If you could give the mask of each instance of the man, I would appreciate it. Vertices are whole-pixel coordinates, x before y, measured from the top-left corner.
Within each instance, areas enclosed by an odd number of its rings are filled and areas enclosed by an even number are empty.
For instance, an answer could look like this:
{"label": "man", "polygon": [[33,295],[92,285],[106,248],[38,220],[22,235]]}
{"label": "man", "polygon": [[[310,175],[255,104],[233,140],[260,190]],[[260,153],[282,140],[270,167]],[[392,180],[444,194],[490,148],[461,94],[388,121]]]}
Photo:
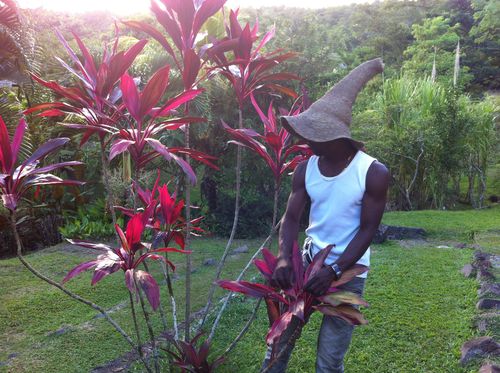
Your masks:
{"label": "man", "polygon": [[[363,144],[351,138],[350,129],[352,106],[358,93],[367,81],[384,69],[381,59],[375,59],[359,66],[343,79],[329,92],[304,112],[296,116],[282,116],[282,123],[290,132],[307,141],[315,155],[298,166],[293,175],[291,192],[280,230],[278,263],[273,278],[282,289],[290,288],[293,277],[291,256],[293,243],[298,237],[300,218],[307,201],[311,201],[309,225],[306,231],[307,236],[303,254],[307,265],[319,251],[330,244],[335,244],[321,271],[305,285],[306,290],[316,295],[322,295],[327,291],[331,282],[341,277],[343,272],[356,263],[368,266],[370,254],[369,246],[381,220],[385,205],[390,174],[385,166],[362,151]],[[340,373],[344,371],[343,360],[351,339],[353,326],[336,317],[324,316],[319,334],[316,367],[316,373]],[[344,285],[345,289],[362,295],[366,274],[362,274]],[[277,360],[267,372],[284,372],[293,346]],[[280,348],[286,344],[290,334],[286,330],[278,344]],[[272,346],[268,347],[264,368],[269,365]],[[293,327],[299,321],[294,320]]]}

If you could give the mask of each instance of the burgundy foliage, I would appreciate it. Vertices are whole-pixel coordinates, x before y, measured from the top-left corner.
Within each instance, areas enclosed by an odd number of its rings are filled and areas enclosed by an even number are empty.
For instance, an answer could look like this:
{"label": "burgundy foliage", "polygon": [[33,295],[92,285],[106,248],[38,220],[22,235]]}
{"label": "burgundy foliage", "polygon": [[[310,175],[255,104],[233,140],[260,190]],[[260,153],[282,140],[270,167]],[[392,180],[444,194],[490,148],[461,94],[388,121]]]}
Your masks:
{"label": "burgundy foliage", "polygon": [[248,22],[243,28],[238,19],[238,11],[231,10],[229,24],[226,28],[226,37],[215,42],[213,46],[207,50],[208,57],[217,65],[212,70],[218,72],[228,79],[232,86],[236,95],[240,110],[249,96],[256,90],[268,89],[280,92],[297,99],[297,94],[291,89],[277,83],[278,81],[301,80],[298,76],[285,72],[272,72],[273,68],[282,62],[297,55],[291,52],[285,53],[280,49],[266,53],[262,53],[262,49],[274,36],[275,32],[274,28],[265,34],[255,48],[253,43],[257,40],[258,27],[257,23],[251,28]]}
{"label": "burgundy foliage", "polygon": [[189,254],[189,251],[180,250],[172,247],[167,247],[152,249],[150,244],[141,242],[141,238],[147,223],[151,216],[153,210],[149,209],[142,213],[135,214],[127,225],[125,234],[118,225],[114,226],[120,239],[120,247],[112,248],[108,245],[80,240],[67,240],[72,244],[96,250],[102,252],[96,259],[79,264],[68,273],[63,280],[64,283],[84,271],[94,268],[94,273],[91,282],[92,286],[105,277],[121,269],[125,275],[125,283],[128,289],[134,293],[137,291],[135,281],[145,294],[154,311],[158,308],[160,300],[160,292],[158,284],[152,275],[136,268],[145,260],[149,259],[162,261],[175,270],[175,267],[173,263],[159,254],[169,252],[176,252],[185,254]]}
{"label": "burgundy foliage", "polygon": [[40,104],[26,110],[25,114],[41,112],[37,115],[48,117],[57,117],[72,114],[81,119],[84,124],[63,123],[67,127],[72,128],[85,132],[81,140],[81,145],[85,144],[93,134],[97,134],[102,142],[106,135],[116,133],[117,123],[122,116],[116,105],[122,95],[118,82],[122,76],[129,68],[137,56],[142,50],[147,42],[146,40],[141,40],[125,51],[117,51],[119,38],[118,31],[112,48],[104,47],[102,60],[98,63],[76,33],[72,33],[82,54],[80,59],[61,34],[57,32],[58,37],[65,48],[72,62],[73,67],[68,64],[61,59],[56,57],[61,64],[77,79],[76,85],[71,87],[65,87],[54,81],[46,81],[32,73],[32,77],[39,83],[53,92],[57,96],[57,101]]}
{"label": "burgundy foliage", "polygon": [[27,129],[27,125],[24,119],[20,119],[11,143],[10,141],[7,127],[0,116],[0,192],[4,206],[11,211],[15,211],[20,200],[31,187],[37,187],[47,185],[81,185],[85,183],[72,180],[64,180],[50,173],[55,170],[65,167],[79,165],[82,163],[75,161],[65,162],[42,166],[41,163],[46,156],[54,152],[66,144],[70,140],[67,138],[58,138],[52,139],[43,144],[25,160],[18,165],[20,147]]}
{"label": "burgundy foliage", "polygon": [[143,31],[152,37],[162,45],[165,50],[174,60],[182,76],[185,90],[189,90],[199,82],[198,76],[201,69],[205,62],[203,59],[206,48],[201,48],[197,51],[196,44],[201,29],[203,25],[207,20],[221,9],[227,0],[151,0],[151,8],[157,20],[170,37],[174,44],[173,47],[161,32],[147,23],[139,21],[129,21],[123,22],[132,29]]}
{"label": "burgundy foliage", "polygon": [[[346,283],[358,275],[367,271],[368,267],[360,265],[355,265],[345,272],[339,280],[332,282],[328,291],[325,295],[317,297],[304,290],[304,286],[322,267],[333,246],[326,247],[315,256],[311,264],[304,270],[302,258],[296,242],[293,249],[292,259],[295,281],[290,289],[281,291],[270,285],[254,284],[244,281],[232,281],[222,280],[218,282],[219,286],[231,291],[236,291],[255,298],[264,298],[268,307],[268,312],[271,324],[266,340],[268,344],[275,342],[289,325],[293,316],[297,317],[302,323],[306,323],[313,312],[317,310],[324,314],[339,317],[352,324],[363,324],[367,322],[361,313],[353,305],[369,306],[358,294],[339,289],[338,287]],[[263,260],[255,260],[255,265],[267,281],[268,284],[272,284],[272,276],[277,264],[277,259],[268,249],[263,249]]]}
{"label": "burgundy foliage", "polygon": [[225,360],[221,357],[216,359],[209,364],[208,360],[210,345],[208,339],[202,342],[199,347],[196,346],[202,335],[201,332],[190,341],[177,340],[171,337],[169,339],[171,343],[174,347],[175,351],[166,350],[173,356],[173,364],[181,368],[182,372],[203,373],[210,373],[215,372],[215,369]]}
{"label": "burgundy foliage", "polygon": [[[265,161],[272,172],[277,185],[280,185],[282,175],[288,171],[293,171],[298,164],[312,155],[312,153],[308,146],[304,144],[292,144],[292,136],[286,129],[281,126],[280,121],[273,108],[273,103],[271,102],[268,109],[267,115],[261,110],[252,93],[251,96],[251,101],[261,120],[264,126],[264,134],[262,135],[251,129],[233,129],[223,121],[222,122],[224,128],[234,140],[232,142],[249,148],[261,157]],[[287,112],[283,109],[279,110],[281,115],[298,115],[301,111],[301,106],[293,108]]]}
{"label": "burgundy foliage", "polygon": [[123,103],[133,120],[128,121],[128,127],[114,134],[109,156],[110,160],[127,150],[134,161],[136,169],[141,169],[157,156],[161,156],[168,161],[173,160],[178,163],[194,185],[196,181],[196,176],[190,165],[178,155],[187,155],[211,167],[218,168],[212,163],[216,158],[192,149],[177,147],[168,148],[156,138],[165,130],[174,130],[194,122],[205,121],[201,118],[189,117],[162,119],[173,114],[178,107],[187,103],[201,93],[203,90],[188,90],[168,100],[161,107],[155,107],[164,95],[168,87],[170,67],[167,65],[156,72],[147,83],[142,92],[139,92],[133,78],[126,73],[122,76],[120,85],[123,98]]}
{"label": "burgundy foliage", "polygon": [[[156,232],[155,239],[153,246],[160,240],[168,247],[173,240],[183,250],[185,246],[186,224],[182,211],[185,206],[184,200],[178,200],[176,192],[170,194],[167,184],[159,186],[160,175],[158,173],[158,177],[152,190],[147,189],[143,190],[134,180],[133,185],[134,190],[143,206],[145,211],[152,211],[151,216],[147,224]],[[197,235],[204,231],[198,225],[203,217],[190,220],[191,228],[190,235]],[[116,207],[121,211],[128,216],[132,216],[136,213],[134,210],[122,207]]]}

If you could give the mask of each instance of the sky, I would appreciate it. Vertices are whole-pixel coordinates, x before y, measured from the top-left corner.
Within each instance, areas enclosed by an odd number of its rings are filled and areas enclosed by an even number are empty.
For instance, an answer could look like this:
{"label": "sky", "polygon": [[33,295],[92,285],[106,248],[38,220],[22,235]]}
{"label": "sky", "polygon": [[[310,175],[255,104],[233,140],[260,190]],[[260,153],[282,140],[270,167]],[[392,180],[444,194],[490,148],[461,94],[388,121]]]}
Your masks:
{"label": "sky", "polygon": [[[65,0],[18,0],[22,8],[33,8],[42,7],[48,9],[69,12],[82,12],[98,10],[106,10],[121,15],[126,15],[134,13],[143,13],[148,12],[150,0],[75,0],[71,1]],[[355,3],[360,3],[373,2],[373,0],[279,0],[228,0],[227,4],[232,8],[243,7],[241,8],[268,6],[281,6],[315,8],[320,8],[337,6]]]}

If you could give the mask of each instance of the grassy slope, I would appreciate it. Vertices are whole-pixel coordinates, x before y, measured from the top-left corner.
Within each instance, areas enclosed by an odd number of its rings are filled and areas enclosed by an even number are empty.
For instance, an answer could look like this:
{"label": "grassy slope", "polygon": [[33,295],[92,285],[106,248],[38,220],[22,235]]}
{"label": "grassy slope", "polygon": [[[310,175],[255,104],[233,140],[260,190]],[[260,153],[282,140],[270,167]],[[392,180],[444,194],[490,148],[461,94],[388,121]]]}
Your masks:
{"label": "grassy slope", "polygon": [[[129,345],[103,319],[93,320],[96,313],[93,309],[75,302],[36,278],[23,267],[16,258],[0,261],[0,336],[0,362],[5,362],[10,354],[18,354],[15,358],[9,359],[9,366],[0,366],[0,372],[88,372],[94,367],[107,362],[130,350]],[[131,336],[135,335],[129,317],[128,296],[121,272],[106,278],[94,287],[90,286],[91,273],[84,274],[68,282],[68,288],[92,300],[106,308],[125,302],[126,307],[112,315]],[[205,239],[194,242],[193,267],[195,271],[192,276],[193,294],[192,304],[194,310],[200,309],[205,303],[208,289],[207,284],[212,281],[214,268],[201,265],[206,258],[218,258],[225,245],[225,240]],[[55,250],[51,249],[28,255],[27,259],[42,272],[60,281],[74,265],[92,258],[85,249],[76,253],[72,250]],[[223,275],[229,278],[235,278],[252,254],[252,250],[261,243],[257,241],[238,241],[236,245],[246,244],[250,245],[250,253],[229,257],[227,267]],[[179,264],[177,270],[179,277],[174,283],[180,318],[184,313],[183,257],[178,254],[171,257],[175,264]],[[68,327],[73,330],[61,335],[49,335],[62,327]],[[162,293],[163,303],[171,314],[165,288]],[[155,320],[158,332],[162,324],[157,316]],[[155,276],[160,282],[159,270],[155,270]],[[221,289],[216,295],[223,296]],[[147,339],[144,332],[143,340]],[[146,332],[145,324],[142,329]],[[158,267],[152,263],[151,267]]]}
{"label": "grassy slope", "polygon": [[[471,261],[472,249],[436,248],[441,241],[451,241],[475,242],[492,248],[500,246],[499,235],[491,230],[500,227],[500,207],[478,211],[452,212],[444,211],[398,212],[385,214],[384,223],[424,227],[429,233],[430,242],[407,248],[393,242],[373,246],[372,268],[364,295],[372,306],[364,311],[370,324],[356,329],[352,345],[346,359],[347,371],[352,373],[371,372],[473,372],[478,370],[477,362],[463,368],[458,363],[461,345],[476,334],[472,326],[475,309],[477,282],[463,277],[460,273],[461,266]],[[258,319],[243,342],[237,347],[220,370],[222,372],[257,372],[265,350],[263,339],[267,331],[267,320],[264,310],[260,311]],[[288,372],[313,372],[317,333],[321,317],[316,314],[304,330],[301,338],[292,356]],[[239,297],[224,321],[229,326],[215,338],[219,345],[227,346],[241,323],[242,315],[248,315],[254,302]]]}
{"label": "grassy slope", "polygon": [[[477,282],[463,278],[459,272],[463,264],[470,261],[472,250],[438,249],[431,243],[418,247],[404,248],[395,243],[388,243],[374,247],[373,267],[366,290],[366,297],[372,306],[365,312],[371,324],[358,330],[347,360],[349,372],[466,372],[457,363],[461,344],[475,333],[470,327],[476,299]],[[92,320],[96,312],[84,306],[75,303],[36,279],[21,266],[16,259],[0,260],[0,335],[0,361],[6,361],[9,354],[16,353],[7,366],[0,366],[0,372],[88,372],[91,368],[104,363],[129,350],[119,335],[102,320]],[[425,227],[435,240],[471,241],[473,231],[475,238],[485,237],[490,246],[497,246],[497,235],[487,231],[500,226],[500,207],[479,211],[390,213],[385,216],[385,223]],[[267,329],[265,311],[261,310],[258,320],[219,372],[257,372],[264,349],[263,338]],[[114,274],[95,287],[90,287],[90,274],[86,274],[69,282],[70,288],[106,307],[111,307],[127,300],[122,276]],[[214,268],[201,266],[204,259],[210,257],[218,258],[225,242],[207,239],[196,241],[194,260],[197,270],[193,273],[195,310],[203,305],[208,283]],[[46,250],[27,257],[39,269],[59,279],[75,264],[89,258],[87,254]],[[316,315],[304,331],[291,362],[290,372],[311,372],[313,367],[316,331],[320,318]],[[221,351],[238,332],[241,322],[248,316],[253,302],[237,297],[227,314],[216,340],[215,349]],[[235,278],[250,254],[244,254],[231,260],[224,278]],[[133,332],[127,316],[130,309],[126,308],[113,314],[132,336]],[[179,268],[180,279],[176,281],[179,309],[183,310],[182,264]],[[74,330],[61,335],[48,335],[64,326],[71,326]],[[183,259],[176,256],[173,262],[182,263]],[[259,241],[252,241],[249,247],[256,247]]]}

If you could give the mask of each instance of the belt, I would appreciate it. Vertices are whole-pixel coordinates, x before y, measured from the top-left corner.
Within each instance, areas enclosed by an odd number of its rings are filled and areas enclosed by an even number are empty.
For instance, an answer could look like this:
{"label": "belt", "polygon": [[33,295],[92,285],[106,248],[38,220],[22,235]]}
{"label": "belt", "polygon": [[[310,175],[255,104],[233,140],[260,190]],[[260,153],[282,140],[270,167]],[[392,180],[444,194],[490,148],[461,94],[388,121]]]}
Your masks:
{"label": "belt", "polygon": [[309,264],[313,262],[312,261],[313,257],[311,252],[313,245],[312,240],[308,238],[307,237],[304,243],[302,254],[306,260]]}

